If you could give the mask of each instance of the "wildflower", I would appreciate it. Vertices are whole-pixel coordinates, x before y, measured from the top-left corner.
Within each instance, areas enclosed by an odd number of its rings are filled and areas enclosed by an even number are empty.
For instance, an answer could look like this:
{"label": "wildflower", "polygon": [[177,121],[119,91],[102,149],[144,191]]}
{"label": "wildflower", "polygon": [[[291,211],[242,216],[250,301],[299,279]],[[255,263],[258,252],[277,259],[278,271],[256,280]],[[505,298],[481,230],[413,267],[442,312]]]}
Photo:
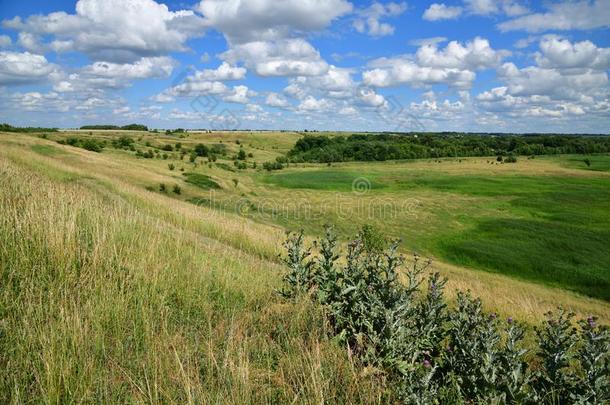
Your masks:
{"label": "wildflower", "polygon": [[429,360],[425,359],[423,362],[424,367],[429,368],[431,367],[431,364]]}
{"label": "wildflower", "polygon": [[508,317],[507,321],[509,323],[507,324],[512,324],[514,321],[512,317]]}

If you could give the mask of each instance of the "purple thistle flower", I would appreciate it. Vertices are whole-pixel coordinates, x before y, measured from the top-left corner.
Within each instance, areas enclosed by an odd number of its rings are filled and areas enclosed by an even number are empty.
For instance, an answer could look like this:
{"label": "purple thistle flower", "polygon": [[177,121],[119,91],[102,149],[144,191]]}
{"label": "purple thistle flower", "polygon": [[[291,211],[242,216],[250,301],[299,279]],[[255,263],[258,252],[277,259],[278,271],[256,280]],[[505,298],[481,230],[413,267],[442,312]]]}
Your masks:
{"label": "purple thistle flower", "polygon": [[429,360],[425,359],[423,362],[424,367],[429,368],[431,367],[431,364]]}
{"label": "purple thistle flower", "polygon": [[514,321],[512,317],[508,317],[507,321],[509,323],[507,324],[512,324]]}
{"label": "purple thistle flower", "polygon": [[587,319],[588,324],[590,328],[595,328],[596,325],[595,320],[592,316],[589,316]]}

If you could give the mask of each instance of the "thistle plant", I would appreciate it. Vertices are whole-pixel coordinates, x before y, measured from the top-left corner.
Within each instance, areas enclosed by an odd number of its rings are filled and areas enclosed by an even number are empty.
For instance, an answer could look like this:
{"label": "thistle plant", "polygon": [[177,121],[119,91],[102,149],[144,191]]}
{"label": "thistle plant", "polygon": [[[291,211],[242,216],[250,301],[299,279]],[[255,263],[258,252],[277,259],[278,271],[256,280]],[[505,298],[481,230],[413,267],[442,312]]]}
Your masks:
{"label": "thistle plant", "polygon": [[610,399],[610,332],[607,327],[599,326],[594,316],[579,322],[579,328],[572,322],[573,314],[561,310],[548,314],[544,324],[535,330],[537,348],[527,348],[524,343],[528,330],[510,317],[507,321],[500,321],[496,314],[485,312],[480,299],[471,296],[470,292],[458,292],[455,305],[449,305],[444,295],[446,280],[437,273],[429,273],[430,263],[415,255],[412,266],[401,273],[404,258],[398,253],[399,242],[385,240],[374,228],[367,226],[347,246],[344,265],[339,265],[338,243],[331,227],[327,228],[324,238],[314,244],[320,252],[315,256],[304,245],[304,233],[289,234],[285,245],[287,253],[283,260],[288,268],[281,294],[289,299],[306,293],[325,309],[336,340],[347,346],[361,364],[375,368],[385,375],[396,397],[408,404],[450,403],[515,404],[539,403],[560,404],[569,403],[590,404],[607,403]]}

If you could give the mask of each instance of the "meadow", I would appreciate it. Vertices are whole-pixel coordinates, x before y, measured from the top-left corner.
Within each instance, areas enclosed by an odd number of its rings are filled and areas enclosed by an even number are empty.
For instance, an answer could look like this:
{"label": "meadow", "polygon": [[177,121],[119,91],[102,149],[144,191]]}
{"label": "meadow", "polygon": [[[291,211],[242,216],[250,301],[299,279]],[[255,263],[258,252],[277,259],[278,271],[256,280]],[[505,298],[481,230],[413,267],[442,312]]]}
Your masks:
{"label": "meadow", "polygon": [[[0,378],[0,402],[219,402],[388,402],[388,395],[377,375],[358,368],[345,350],[326,337],[324,319],[310,302],[287,303],[276,295],[283,271],[278,259],[285,230],[303,228],[310,237],[320,235],[325,224],[332,223],[344,241],[362,225],[373,221],[389,236],[402,238],[401,252],[417,252],[433,259],[433,268],[449,277],[448,296],[453,299],[458,288],[482,297],[486,309],[534,323],[559,303],[583,316],[596,314],[604,324],[610,322],[610,230],[610,157],[606,155],[582,156],[520,157],[515,164],[499,164],[495,157],[331,164],[300,163],[272,173],[261,169],[263,163],[285,155],[302,134],[263,132],[189,133],[183,136],[112,130],[28,134],[0,133],[0,265],[3,290],[0,297],[0,367],[6,371]],[[180,153],[198,145],[222,145],[226,152],[215,161]],[[65,143],[72,137],[106,143],[98,153]],[[151,152],[151,158],[136,157],[134,150],[109,145],[123,136],[133,140],[133,148]],[[237,169],[232,158],[244,149],[246,169]]]}

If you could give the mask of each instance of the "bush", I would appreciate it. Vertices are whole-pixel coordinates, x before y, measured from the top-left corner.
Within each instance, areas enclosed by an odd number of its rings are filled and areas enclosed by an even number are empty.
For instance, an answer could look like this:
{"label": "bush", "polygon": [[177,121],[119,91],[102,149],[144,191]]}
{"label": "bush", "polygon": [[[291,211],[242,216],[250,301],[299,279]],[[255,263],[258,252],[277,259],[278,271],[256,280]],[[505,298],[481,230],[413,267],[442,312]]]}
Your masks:
{"label": "bush", "polygon": [[277,162],[264,162],[263,164],[263,168],[268,171],[279,170],[283,169],[284,167],[285,166],[281,163],[276,161]]}
{"label": "bush", "polygon": [[547,320],[536,331],[536,341],[528,347],[525,343],[526,327],[510,318],[502,322],[496,315],[483,312],[481,300],[473,297],[467,292],[458,292],[456,307],[448,306],[444,294],[446,281],[437,273],[426,274],[431,263],[415,255],[412,266],[406,271],[404,284],[397,279],[404,260],[397,252],[398,241],[389,242],[371,227],[365,227],[347,247],[345,260],[339,264],[338,241],[331,228],[327,228],[325,237],[313,245],[319,248],[315,255],[305,246],[303,233],[289,233],[285,244],[286,254],[282,259],[287,268],[280,294],[289,299],[307,295],[324,308],[335,339],[340,345],[346,345],[362,365],[380,370],[388,382],[388,387],[405,403],[605,403],[610,400],[610,331],[607,326],[598,326],[594,317],[579,321],[577,328],[572,321],[573,315],[561,310],[547,314]]}
{"label": "bush", "polygon": [[114,148],[121,149],[130,149],[132,146],[134,142],[133,138],[126,136],[122,136],[112,141],[112,144]]}
{"label": "bush", "polygon": [[206,146],[202,144],[197,144],[194,149],[194,153],[198,156],[203,157],[207,157],[209,153],[209,148]]}
{"label": "bush", "polygon": [[247,154],[246,156],[246,152],[242,149],[240,149],[237,155],[237,159],[240,160],[246,160]]}
{"label": "bush", "polygon": [[506,163],[516,163],[517,161],[517,160],[516,156],[512,155],[508,155],[504,161]]}
{"label": "bush", "polygon": [[587,165],[585,166],[589,167],[591,166],[591,162],[589,158],[586,158],[582,161]]}
{"label": "bush", "polygon": [[173,163],[169,163],[168,166],[169,170],[172,171],[175,169],[175,165]]}
{"label": "bush", "polygon": [[181,193],[181,189],[180,186],[176,184],[173,188],[173,192],[178,195],[182,194]]}
{"label": "bush", "polygon": [[159,191],[165,193],[166,191],[166,185],[163,183],[162,182],[159,186]]}

